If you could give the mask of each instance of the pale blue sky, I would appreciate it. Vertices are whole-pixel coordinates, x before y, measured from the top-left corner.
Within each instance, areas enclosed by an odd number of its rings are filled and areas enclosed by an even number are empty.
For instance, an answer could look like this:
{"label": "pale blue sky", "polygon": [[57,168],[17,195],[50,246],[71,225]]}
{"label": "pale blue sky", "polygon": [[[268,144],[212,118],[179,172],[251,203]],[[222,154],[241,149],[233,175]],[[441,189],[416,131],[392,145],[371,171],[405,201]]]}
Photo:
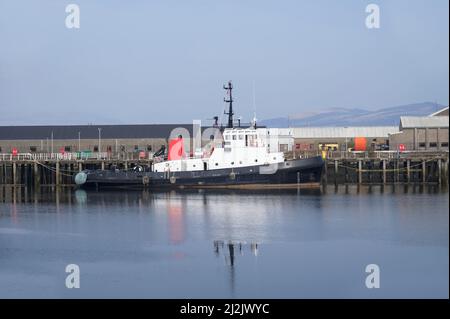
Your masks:
{"label": "pale blue sky", "polygon": [[[269,1],[261,0],[231,0],[223,1],[201,0],[120,1],[114,0],[42,0],[38,1],[0,0],[0,125],[19,124],[152,123],[189,122],[193,119],[208,119],[224,110],[222,84],[230,79],[234,81],[237,113],[247,121],[252,114],[252,82],[256,83],[257,117],[263,119],[335,107],[363,108],[370,109],[427,101],[448,104],[449,70],[449,0],[334,1],[300,0]],[[82,27],[78,30],[65,28],[65,6],[70,3],[80,4]],[[381,29],[370,30],[365,27],[365,6],[370,3],[379,4],[381,11]]]}

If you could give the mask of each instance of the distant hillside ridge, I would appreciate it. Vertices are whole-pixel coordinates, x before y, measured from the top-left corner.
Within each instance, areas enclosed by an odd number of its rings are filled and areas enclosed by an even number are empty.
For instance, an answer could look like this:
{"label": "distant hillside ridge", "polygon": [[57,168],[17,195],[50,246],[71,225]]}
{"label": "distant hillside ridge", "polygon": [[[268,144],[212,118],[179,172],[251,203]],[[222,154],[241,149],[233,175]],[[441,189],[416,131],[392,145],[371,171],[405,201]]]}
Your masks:
{"label": "distant hillside ridge", "polygon": [[304,113],[283,117],[261,120],[260,124],[270,127],[302,127],[331,126],[394,126],[399,124],[400,116],[427,116],[445,107],[444,105],[437,104],[433,102],[418,103],[389,107],[384,108],[374,111],[370,111],[357,108],[336,108],[326,109],[322,111]]}

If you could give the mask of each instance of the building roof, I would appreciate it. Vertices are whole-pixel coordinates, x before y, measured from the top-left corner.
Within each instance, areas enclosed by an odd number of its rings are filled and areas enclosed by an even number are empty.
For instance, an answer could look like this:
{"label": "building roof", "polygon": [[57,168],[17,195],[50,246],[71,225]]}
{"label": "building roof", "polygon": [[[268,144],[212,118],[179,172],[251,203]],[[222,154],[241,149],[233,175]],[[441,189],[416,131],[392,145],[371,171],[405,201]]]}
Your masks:
{"label": "building roof", "polygon": [[449,107],[446,107],[436,112],[429,115],[430,116],[449,116]]}
{"label": "building roof", "polygon": [[337,138],[370,137],[385,137],[387,138],[389,134],[395,133],[399,131],[399,126],[377,126],[375,127],[301,127],[293,128],[293,132],[294,138]]}
{"label": "building roof", "polygon": [[400,119],[400,126],[402,129],[409,128],[449,128],[449,116],[433,116],[419,117],[405,116],[401,116]]}
{"label": "building roof", "polygon": [[0,140],[43,140],[50,139],[53,131],[53,139],[57,140],[66,139],[70,139],[77,140],[80,132],[81,139],[97,139],[99,136],[99,127],[101,130],[101,139],[128,139],[151,138],[169,138],[170,134],[173,129],[181,127],[187,129],[192,136],[192,124],[145,124],[143,125],[78,125],[56,126],[0,126]]}

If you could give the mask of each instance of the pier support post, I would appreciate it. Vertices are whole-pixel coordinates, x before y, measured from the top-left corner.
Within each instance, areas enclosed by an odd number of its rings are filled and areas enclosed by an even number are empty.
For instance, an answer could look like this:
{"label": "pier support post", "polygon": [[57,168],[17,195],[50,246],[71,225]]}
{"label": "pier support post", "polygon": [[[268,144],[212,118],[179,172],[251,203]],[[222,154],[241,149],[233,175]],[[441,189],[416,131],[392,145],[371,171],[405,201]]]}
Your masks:
{"label": "pier support post", "polygon": [[34,164],[34,184],[35,188],[39,187],[40,185],[40,177],[38,164],[36,161]]}
{"label": "pier support post", "polygon": [[126,161],[125,160],[124,165],[125,170],[128,170],[128,162]]}
{"label": "pier support post", "polygon": [[442,161],[439,157],[438,162],[438,182],[440,186],[442,183]]}
{"label": "pier support post", "polygon": [[386,184],[387,183],[386,176],[386,160],[383,160],[382,162],[383,178],[383,184]]}
{"label": "pier support post", "polygon": [[397,182],[400,182],[400,161],[398,158],[396,161],[396,170]]}
{"label": "pier support post", "polygon": [[348,170],[347,166],[344,166],[345,173],[344,180],[346,185],[348,182],[348,176],[349,178],[348,174]]}
{"label": "pier support post", "polygon": [[105,170],[105,163],[103,160],[101,163],[101,170]]}
{"label": "pier support post", "polygon": [[29,170],[29,166],[28,164],[24,164],[23,166],[22,164],[23,176],[22,174],[23,182],[27,187],[29,184],[29,176],[28,172]]}
{"label": "pier support post", "polygon": [[408,158],[407,163],[407,182],[410,183],[411,181],[411,168],[410,170],[411,164],[411,162]]}
{"label": "pier support post", "polygon": [[12,165],[12,184],[15,185],[16,185],[17,181],[17,163],[14,161]]}
{"label": "pier support post", "polygon": [[328,170],[328,162],[326,161],[324,166],[323,167],[323,171],[324,169],[322,176],[322,184],[326,185],[327,184]]}
{"label": "pier support post", "polygon": [[82,164],[81,162],[80,162],[78,162],[78,169],[80,173],[83,169]]}
{"label": "pier support post", "polygon": [[425,183],[426,181],[426,162],[424,161],[422,161],[422,183]]}
{"label": "pier support post", "polygon": [[56,170],[55,183],[56,185],[60,185],[60,163],[58,160],[56,163]]}
{"label": "pier support post", "polygon": [[334,163],[334,167],[335,183],[337,186],[338,182],[338,160],[335,160]]}
{"label": "pier support post", "polygon": [[448,176],[449,178],[448,174],[449,162],[449,158],[447,158],[444,164],[443,171],[444,180],[443,183],[447,184],[448,182]]}
{"label": "pier support post", "polygon": [[358,162],[358,183],[361,184],[362,182],[362,162],[360,159]]}

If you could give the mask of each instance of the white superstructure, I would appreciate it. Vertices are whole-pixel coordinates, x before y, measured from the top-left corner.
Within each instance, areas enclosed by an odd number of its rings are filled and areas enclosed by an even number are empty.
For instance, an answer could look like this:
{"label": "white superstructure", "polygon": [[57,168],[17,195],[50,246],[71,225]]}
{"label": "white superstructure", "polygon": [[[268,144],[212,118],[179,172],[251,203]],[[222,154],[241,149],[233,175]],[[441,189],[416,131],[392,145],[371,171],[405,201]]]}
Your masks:
{"label": "white superstructure", "polygon": [[249,128],[233,128],[225,129],[223,133],[223,140],[215,142],[213,140],[210,145],[210,151],[203,153],[199,157],[198,155],[193,158],[185,158],[157,163],[155,163],[153,168],[155,172],[197,171],[251,166],[260,165],[276,164],[284,161],[284,156],[283,152],[275,152],[271,151],[270,143],[274,138],[267,129],[256,129],[251,127]]}

